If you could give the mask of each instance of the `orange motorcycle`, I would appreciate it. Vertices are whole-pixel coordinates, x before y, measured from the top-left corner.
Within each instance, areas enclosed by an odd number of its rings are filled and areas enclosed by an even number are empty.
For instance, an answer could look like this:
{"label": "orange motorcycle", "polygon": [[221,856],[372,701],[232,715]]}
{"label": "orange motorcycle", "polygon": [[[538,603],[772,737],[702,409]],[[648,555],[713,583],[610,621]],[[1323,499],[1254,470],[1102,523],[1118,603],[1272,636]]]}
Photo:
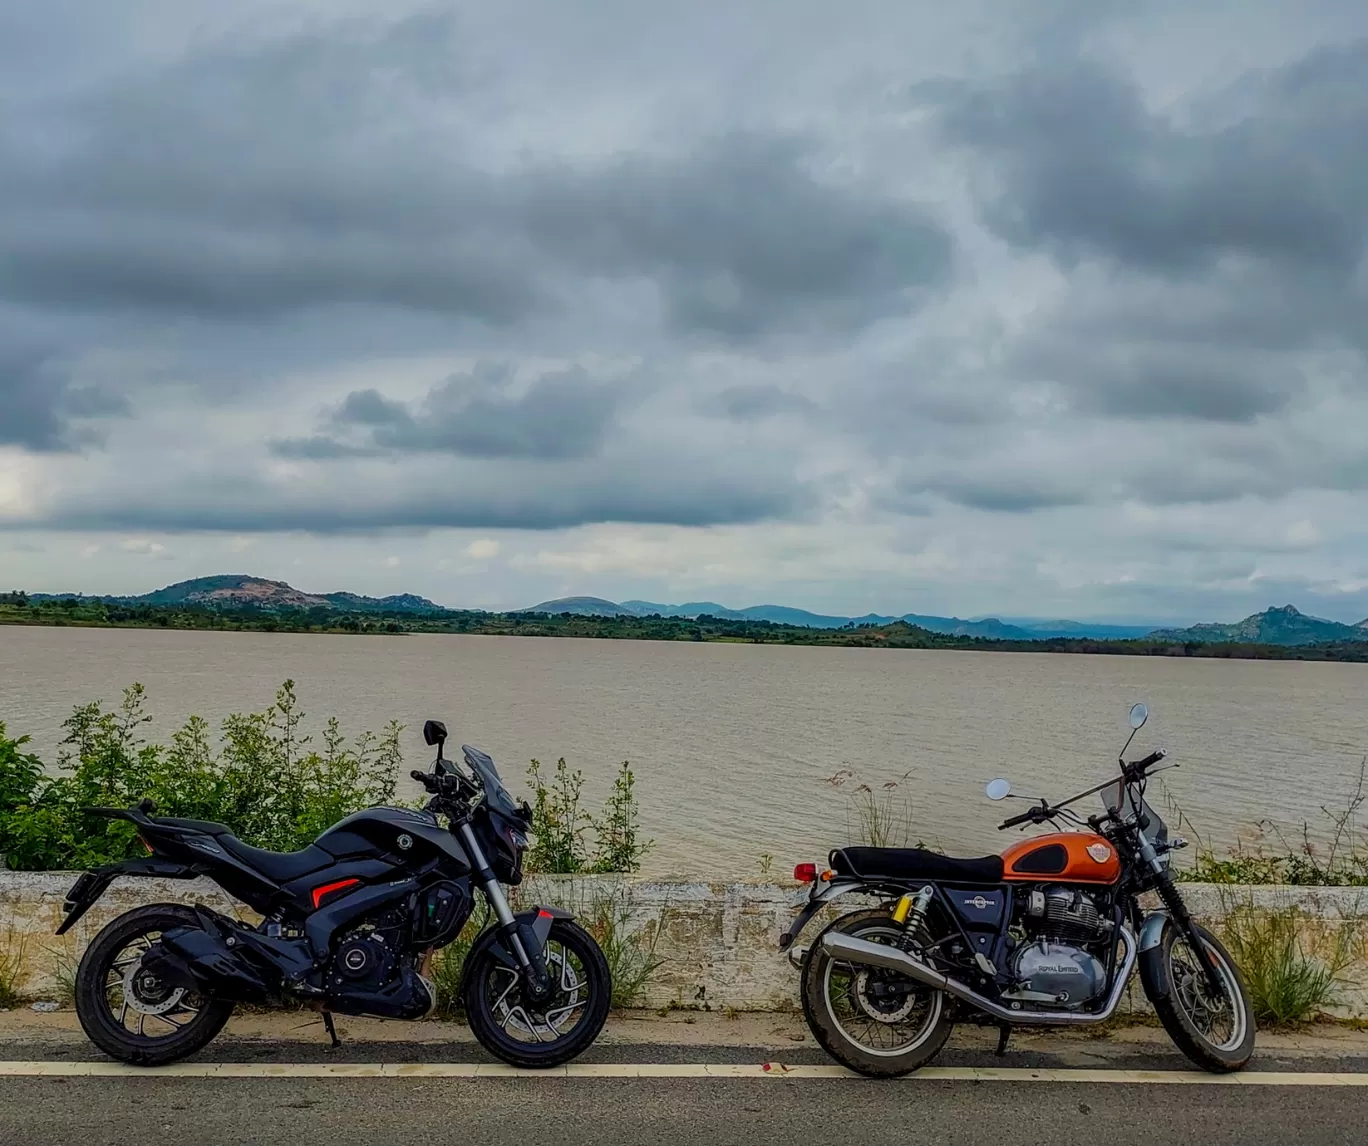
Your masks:
{"label": "orange motorcycle", "polygon": [[[1000,1027],[999,1054],[1015,1025],[1077,1026],[1104,1022],[1115,1012],[1137,963],[1146,994],[1175,1044],[1197,1065],[1213,1073],[1240,1070],[1252,1056],[1256,1029],[1248,994],[1235,962],[1216,937],[1190,917],[1170,867],[1171,853],[1185,845],[1145,800],[1146,784],[1167,755],[1161,750],[1128,764],[1123,755],[1149,716],[1144,704],[1131,708],[1131,735],[1119,756],[1120,776],[1054,805],[1042,799],[998,827],[1053,824],[1070,828],[1029,837],[996,855],[961,860],[922,849],[847,847],[831,851],[827,870],[800,863],[794,877],[812,885],[808,903],[779,944],[801,970],[804,1013],[815,1038],[837,1061],[865,1075],[898,1077],[931,1062],[959,1020]],[[793,947],[800,933],[826,904],[849,893],[877,896],[882,905],[849,913],[830,924],[807,950]],[[1070,805],[1101,792],[1104,812],[1085,818]],[[986,786],[989,800],[1011,797],[1011,783],[997,778]],[[1138,901],[1143,893],[1156,892],[1164,908],[1145,916]]]}

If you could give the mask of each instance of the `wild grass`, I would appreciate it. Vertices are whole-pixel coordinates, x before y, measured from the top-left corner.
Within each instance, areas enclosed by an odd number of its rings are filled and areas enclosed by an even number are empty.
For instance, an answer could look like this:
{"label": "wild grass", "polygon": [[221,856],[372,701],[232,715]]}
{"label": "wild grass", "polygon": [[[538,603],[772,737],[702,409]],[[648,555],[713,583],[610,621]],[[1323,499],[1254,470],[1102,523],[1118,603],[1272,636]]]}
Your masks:
{"label": "wild grass", "polygon": [[883,782],[877,789],[852,769],[846,767],[823,782],[844,792],[845,798],[846,839],[848,844],[878,847],[898,847],[923,846],[924,842],[915,835],[913,807],[910,798],[902,791],[902,785],[912,773],[906,773],[898,779]]}
{"label": "wild grass", "polygon": [[489,924],[490,914],[487,908],[473,912],[456,940],[434,953],[429,973],[437,991],[438,999],[435,1017],[443,1019],[463,1019],[464,1015],[461,988],[465,961],[475,941]]}
{"label": "wild grass", "polygon": [[1297,1026],[1311,1021],[1341,999],[1343,989],[1351,985],[1344,973],[1360,958],[1363,949],[1361,921],[1347,918],[1332,927],[1294,906],[1273,910],[1260,910],[1247,901],[1230,908],[1221,927],[1222,937],[1244,976],[1257,1022],[1276,1027]]}
{"label": "wild grass", "polygon": [[27,970],[27,936],[10,924],[0,942],[0,1009],[9,1009],[19,1004],[22,998],[20,988]]}
{"label": "wild grass", "polygon": [[630,929],[631,914],[620,890],[596,894],[583,922],[602,950],[609,969],[612,985],[611,1007],[616,1010],[628,1009],[638,1003],[654,975],[666,962],[655,954],[666,921],[667,908],[643,927]]}

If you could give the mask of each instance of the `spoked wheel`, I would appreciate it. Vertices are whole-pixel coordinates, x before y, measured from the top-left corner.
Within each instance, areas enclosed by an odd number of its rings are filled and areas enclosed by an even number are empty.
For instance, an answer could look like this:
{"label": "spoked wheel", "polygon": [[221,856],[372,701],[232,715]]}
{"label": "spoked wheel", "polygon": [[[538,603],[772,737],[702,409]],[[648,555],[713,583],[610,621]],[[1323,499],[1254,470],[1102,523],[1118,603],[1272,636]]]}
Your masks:
{"label": "spoked wheel", "polygon": [[177,905],[153,905],[128,912],[105,927],[87,949],[76,974],[75,1001],[79,1021],[91,1041],[109,1056],[133,1065],[162,1066],[197,1052],[219,1032],[233,1011],[233,1005],[162,981],[142,967],[142,958],[164,931],[197,924],[193,911]]}
{"label": "spoked wheel", "polygon": [[465,1008],[472,1031],[483,1046],[501,1060],[520,1067],[545,1068],[562,1064],[577,1056],[595,1040],[606,1019],[611,997],[611,979],[605,958],[595,941],[585,930],[569,920],[557,919],[552,925],[544,955],[554,988],[549,999],[533,1002],[526,997],[521,976],[495,958],[488,948],[481,950],[467,968],[463,988]]}
{"label": "spoked wheel", "polygon": [[[1167,980],[1167,994],[1146,967],[1145,985],[1161,1021],[1176,1045],[1196,1064],[1212,1073],[1240,1070],[1252,1056],[1255,1039],[1255,1022],[1247,991],[1235,963],[1222,944],[1206,928],[1196,927],[1204,951],[1197,953],[1189,939],[1170,921],[1165,925],[1159,955]],[[1201,960],[1208,959],[1216,971],[1222,990],[1213,992]]]}
{"label": "spoked wheel", "polygon": [[[887,970],[837,961],[825,949],[820,935],[804,961],[802,994],[805,1016],[815,1038],[833,1058],[855,1071],[880,1078],[906,1074],[926,1064],[938,1053],[954,1028],[945,994]],[[885,909],[857,912],[836,921],[821,934],[835,930],[875,943],[897,944],[903,930],[893,922]]]}

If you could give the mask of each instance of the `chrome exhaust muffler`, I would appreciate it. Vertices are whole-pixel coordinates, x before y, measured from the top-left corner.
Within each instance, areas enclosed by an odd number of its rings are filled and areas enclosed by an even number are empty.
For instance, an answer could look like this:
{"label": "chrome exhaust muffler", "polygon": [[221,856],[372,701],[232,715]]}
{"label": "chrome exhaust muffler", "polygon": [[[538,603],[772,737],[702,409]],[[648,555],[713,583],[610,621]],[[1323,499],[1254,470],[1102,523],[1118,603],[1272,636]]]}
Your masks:
{"label": "chrome exhaust muffler", "polygon": [[911,954],[893,947],[834,932],[826,934],[822,940],[823,947],[835,959],[852,964],[878,967],[898,973],[931,988],[943,991],[1004,1022],[1020,1024],[1059,1025],[1084,1025],[1102,1022],[1111,1016],[1118,1005],[1134,967],[1138,951],[1135,939],[1129,928],[1122,925],[1121,933],[1125,946],[1125,954],[1104,1008],[1097,1012],[1057,1011],[1037,1011],[1011,1008],[998,1003],[930,966]]}

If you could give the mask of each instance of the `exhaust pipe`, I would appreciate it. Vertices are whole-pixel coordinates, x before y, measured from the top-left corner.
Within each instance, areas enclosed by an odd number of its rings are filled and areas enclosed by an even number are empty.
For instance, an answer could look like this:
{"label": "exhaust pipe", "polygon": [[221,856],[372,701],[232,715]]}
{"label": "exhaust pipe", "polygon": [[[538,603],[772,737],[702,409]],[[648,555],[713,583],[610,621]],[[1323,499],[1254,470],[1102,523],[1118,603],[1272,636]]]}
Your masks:
{"label": "exhaust pipe", "polygon": [[1125,954],[1104,1009],[1098,1012],[1030,1011],[1013,1009],[998,1003],[897,948],[838,933],[830,933],[822,938],[823,947],[835,959],[852,964],[877,967],[895,972],[931,988],[943,991],[1004,1022],[1019,1024],[1060,1025],[1087,1025],[1101,1022],[1110,1017],[1118,1005],[1135,964],[1138,946],[1129,928],[1122,926],[1121,932],[1125,945]]}

